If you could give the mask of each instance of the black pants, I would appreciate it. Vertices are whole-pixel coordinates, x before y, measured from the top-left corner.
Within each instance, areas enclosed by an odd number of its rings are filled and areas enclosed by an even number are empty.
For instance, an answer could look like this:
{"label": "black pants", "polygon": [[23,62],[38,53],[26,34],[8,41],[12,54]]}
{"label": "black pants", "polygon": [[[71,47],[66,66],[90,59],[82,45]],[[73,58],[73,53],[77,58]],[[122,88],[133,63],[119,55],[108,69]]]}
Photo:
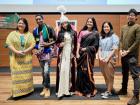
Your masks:
{"label": "black pants", "polygon": [[134,83],[134,92],[133,90],[134,94],[135,95],[139,95],[140,82],[139,77],[139,73],[137,69],[137,60],[136,56],[128,55],[126,56],[121,58],[122,68],[122,76],[123,74],[122,83],[122,87],[123,91],[127,91],[128,82],[129,76],[129,69],[130,71],[130,72],[132,76]]}

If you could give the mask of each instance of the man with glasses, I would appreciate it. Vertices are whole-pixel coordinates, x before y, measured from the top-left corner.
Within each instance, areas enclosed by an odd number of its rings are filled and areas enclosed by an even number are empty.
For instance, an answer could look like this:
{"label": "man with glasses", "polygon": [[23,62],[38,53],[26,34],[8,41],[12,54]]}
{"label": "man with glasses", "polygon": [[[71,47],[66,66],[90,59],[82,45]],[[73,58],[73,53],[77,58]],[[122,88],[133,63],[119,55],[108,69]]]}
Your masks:
{"label": "man with glasses", "polygon": [[138,54],[140,38],[140,25],[136,24],[137,17],[138,13],[137,12],[135,9],[130,9],[128,13],[128,23],[122,27],[121,33],[120,44],[120,53],[121,57],[122,71],[122,87],[118,93],[118,95],[127,95],[128,80],[129,76],[129,69],[132,76],[134,83],[134,89],[133,94],[134,94],[132,98],[128,101],[127,105],[135,105],[139,103],[139,94],[140,82],[139,75],[136,65],[137,67],[138,59]]}

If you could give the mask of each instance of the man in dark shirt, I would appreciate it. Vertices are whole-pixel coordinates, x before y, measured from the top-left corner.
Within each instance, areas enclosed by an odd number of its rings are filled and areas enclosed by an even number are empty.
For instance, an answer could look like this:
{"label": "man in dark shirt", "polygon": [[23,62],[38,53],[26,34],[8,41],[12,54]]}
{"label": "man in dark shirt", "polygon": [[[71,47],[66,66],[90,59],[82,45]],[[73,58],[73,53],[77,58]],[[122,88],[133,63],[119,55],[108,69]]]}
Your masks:
{"label": "man in dark shirt", "polygon": [[121,33],[120,44],[120,51],[122,67],[122,87],[118,93],[120,95],[126,95],[127,93],[128,80],[129,74],[129,70],[130,70],[134,83],[134,92],[133,90],[134,95],[127,104],[128,105],[135,105],[139,103],[139,94],[140,82],[139,75],[136,65],[137,67],[138,59],[138,51],[140,39],[140,25],[136,24],[137,16],[138,14],[136,10],[134,9],[130,9],[128,15],[128,23],[122,27]]}

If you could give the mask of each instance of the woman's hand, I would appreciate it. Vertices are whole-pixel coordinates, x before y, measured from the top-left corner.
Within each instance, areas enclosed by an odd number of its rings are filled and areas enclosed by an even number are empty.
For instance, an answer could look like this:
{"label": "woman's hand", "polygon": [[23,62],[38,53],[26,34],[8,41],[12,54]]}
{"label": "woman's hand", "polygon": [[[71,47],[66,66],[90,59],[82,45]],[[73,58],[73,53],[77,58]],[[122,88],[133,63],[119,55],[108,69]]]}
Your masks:
{"label": "woman's hand", "polygon": [[86,50],[86,48],[81,48],[81,51],[85,52]]}
{"label": "woman's hand", "polygon": [[64,42],[61,42],[59,46],[60,47],[64,47]]}
{"label": "woman's hand", "polygon": [[15,53],[18,55],[22,55],[22,56],[26,54],[22,51],[16,51]]}
{"label": "woman's hand", "polygon": [[108,63],[109,62],[109,58],[105,58],[104,60],[103,58],[103,62]]}
{"label": "woman's hand", "polygon": [[100,58],[99,56],[99,60],[102,61],[105,59],[101,57]]}
{"label": "woman's hand", "polygon": [[31,53],[31,50],[27,51],[29,50],[24,50],[23,53],[26,54]]}
{"label": "woman's hand", "polygon": [[78,57],[79,59],[80,55],[77,51],[76,56],[77,59]]}

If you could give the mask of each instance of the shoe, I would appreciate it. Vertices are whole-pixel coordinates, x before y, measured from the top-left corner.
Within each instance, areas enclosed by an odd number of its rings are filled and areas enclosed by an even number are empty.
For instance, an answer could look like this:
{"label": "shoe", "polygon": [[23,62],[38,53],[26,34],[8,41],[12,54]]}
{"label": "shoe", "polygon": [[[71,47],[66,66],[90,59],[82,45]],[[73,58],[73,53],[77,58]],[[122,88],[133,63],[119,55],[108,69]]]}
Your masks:
{"label": "shoe", "polygon": [[64,95],[64,97],[71,97],[73,95],[70,94],[68,95]]}
{"label": "shoe", "polygon": [[91,95],[91,97],[93,97],[98,93],[97,89],[95,89]]}
{"label": "shoe", "polygon": [[101,96],[105,95],[106,92],[102,93],[101,92]]}
{"label": "shoe", "polygon": [[139,96],[134,96],[128,101],[127,105],[135,105],[139,103]]}
{"label": "shoe", "polygon": [[39,94],[42,96],[46,95],[45,94],[45,88],[43,88],[42,92]]}
{"label": "shoe", "polygon": [[101,97],[104,99],[110,98],[108,97],[113,95],[112,94],[112,93],[108,91],[104,92],[106,93],[103,93]]}
{"label": "shoe", "polygon": [[70,95],[75,95],[75,92],[70,92]]}
{"label": "shoe", "polygon": [[87,94],[86,97],[89,98],[91,97],[91,94]]}
{"label": "shoe", "polygon": [[139,96],[134,96],[128,101],[127,105],[135,105],[139,103]]}
{"label": "shoe", "polygon": [[117,94],[116,90],[112,89],[114,90],[111,90],[111,92],[113,95],[117,95]]}
{"label": "shoe", "polygon": [[58,94],[59,93],[54,94],[57,96]]}
{"label": "shoe", "polygon": [[21,99],[20,95],[19,97],[12,97],[12,100],[16,101]]}
{"label": "shoe", "polygon": [[120,89],[117,93],[117,95],[127,95],[127,90]]}
{"label": "shoe", "polygon": [[107,94],[113,95],[112,94],[112,93],[108,91],[103,92],[105,93],[101,93],[101,96],[103,96]]}
{"label": "shoe", "polygon": [[58,100],[62,100],[64,96],[60,96],[59,98],[58,96]]}
{"label": "shoe", "polygon": [[51,90],[47,89],[46,88],[44,98],[48,98],[50,95],[50,91]]}

